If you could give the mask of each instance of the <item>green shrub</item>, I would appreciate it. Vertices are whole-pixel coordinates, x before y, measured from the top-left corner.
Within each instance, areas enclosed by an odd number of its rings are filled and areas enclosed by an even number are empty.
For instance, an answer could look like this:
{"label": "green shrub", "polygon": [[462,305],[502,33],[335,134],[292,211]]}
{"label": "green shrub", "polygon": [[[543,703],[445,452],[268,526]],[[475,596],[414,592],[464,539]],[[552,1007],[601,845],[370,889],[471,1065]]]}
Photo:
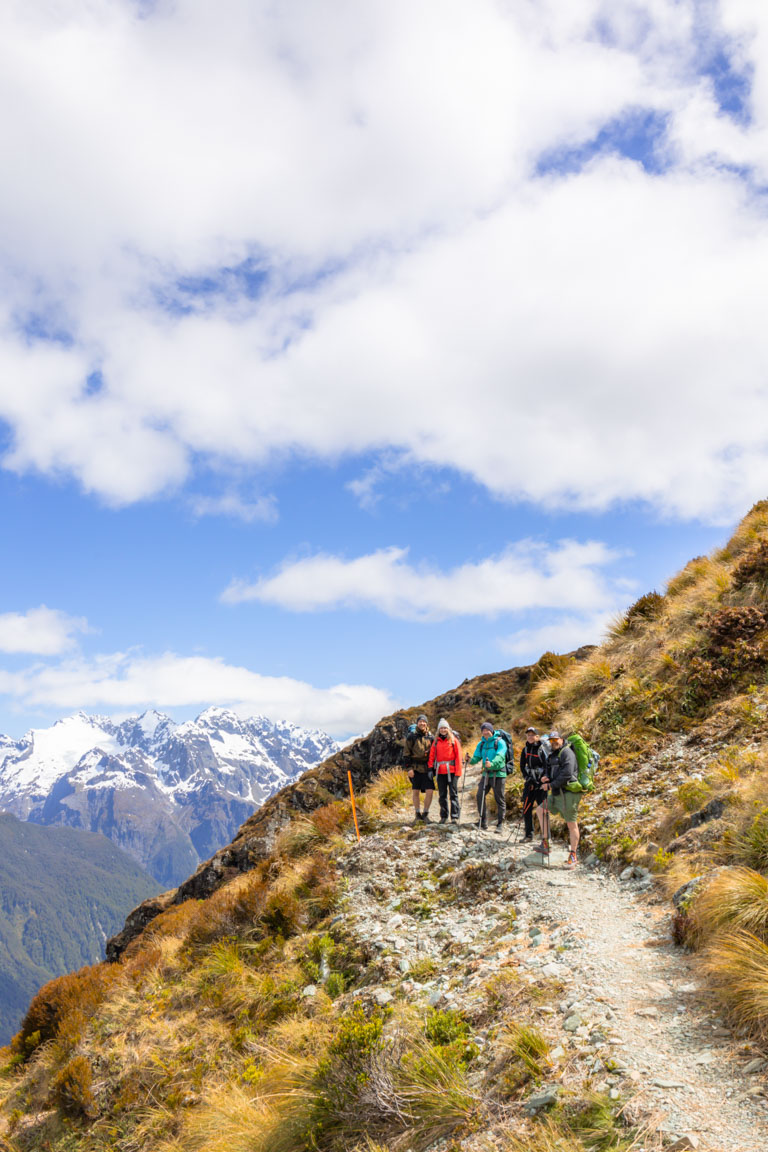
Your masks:
{"label": "green shrub", "polygon": [[339,972],[331,972],[326,981],[325,985],[325,989],[329,997],[334,1000],[344,993],[345,989],[345,980],[343,974]]}
{"label": "green shrub", "polygon": [[431,1009],[425,1022],[425,1034],[432,1043],[440,1045],[447,1045],[457,1039],[466,1038],[469,1034],[469,1025],[463,1014],[452,1009],[439,1010]]}
{"label": "green shrub", "polygon": [[705,781],[689,780],[677,789],[677,797],[686,812],[691,813],[699,810],[710,798],[712,794],[712,787]]}

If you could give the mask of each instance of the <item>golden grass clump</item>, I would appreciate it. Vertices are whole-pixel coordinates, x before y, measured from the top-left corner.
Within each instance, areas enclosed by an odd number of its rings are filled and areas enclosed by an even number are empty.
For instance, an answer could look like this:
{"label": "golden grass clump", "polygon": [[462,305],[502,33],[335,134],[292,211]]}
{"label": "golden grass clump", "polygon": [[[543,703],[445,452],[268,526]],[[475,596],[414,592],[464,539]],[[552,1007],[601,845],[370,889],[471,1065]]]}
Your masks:
{"label": "golden grass clump", "polygon": [[329,839],[341,834],[351,826],[353,821],[351,804],[348,800],[340,801],[336,800],[313,811],[310,818],[322,836]]}
{"label": "golden grass clump", "polygon": [[768,876],[744,867],[723,869],[713,877],[696,897],[690,915],[702,940],[723,929],[732,929],[747,932],[768,942]]}
{"label": "golden grass clump", "polygon": [[527,712],[531,719],[549,726],[559,711],[560,703],[560,696],[562,685],[560,676],[550,676],[538,680],[533,686],[527,698]]}
{"label": "golden grass clump", "polygon": [[762,538],[768,534],[768,500],[763,500],[756,503],[749,512],[742,520],[723,551],[722,555],[728,558],[738,557]]}
{"label": "golden grass clump", "polygon": [[262,861],[256,868],[247,873],[238,874],[203,901],[188,901],[191,905],[186,935],[187,944],[199,948],[215,940],[255,926],[264,912],[269,886],[268,873],[269,861]]}
{"label": "golden grass clump", "polygon": [[392,812],[411,790],[411,782],[406,772],[399,768],[391,768],[380,773],[368,786],[358,800],[358,824],[366,831],[374,831],[381,827]]}
{"label": "golden grass clump", "polygon": [[719,934],[707,949],[702,960],[716,994],[735,1023],[762,1037],[768,1039],[768,943],[748,931],[735,930]]}

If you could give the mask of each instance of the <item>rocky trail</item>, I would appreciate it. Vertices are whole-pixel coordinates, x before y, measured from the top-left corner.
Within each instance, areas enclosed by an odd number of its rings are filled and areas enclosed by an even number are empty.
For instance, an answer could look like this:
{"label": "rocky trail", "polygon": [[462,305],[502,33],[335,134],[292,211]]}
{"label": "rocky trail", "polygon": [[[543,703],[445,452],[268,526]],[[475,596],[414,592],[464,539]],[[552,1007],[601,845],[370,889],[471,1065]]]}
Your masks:
{"label": "rocky trail", "polygon": [[[616,877],[594,859],[571,872],[564,869],[566,850],[554,846],[548,865],[516,839],[519,827],[508,823],[502,835],[476,829],[473,777],[468,778],[460,826],[440,825],[436,795],[429,825],[414,825],[405,808],[385,828],[364,838],[344,859],[348,885],[345,920],[372,952],[376,983],[368,993],[381,1006],[399,997],[422,1006],[465,1010],[470,1019],[478,1019],[477,1006],[495,981],[511,976],[534,996],[535,1023],[549,1042],[547,1074],[523,1102],[530,1115],[572,1089],[591,1087],[626,1102],[626,1115],[647,1133],[638,1149],[700,1149],[704,1152],[757,1152],[768,1147],[768,1089],[763,1058],[726,1027],[697,986],[693,960],[671,943],[669,904],[642,870]],[[494,1020],[477,1029],[474,1042],[490,1054]],[[488,1131],[482,1147],[495,1148],[494,1131]]]}

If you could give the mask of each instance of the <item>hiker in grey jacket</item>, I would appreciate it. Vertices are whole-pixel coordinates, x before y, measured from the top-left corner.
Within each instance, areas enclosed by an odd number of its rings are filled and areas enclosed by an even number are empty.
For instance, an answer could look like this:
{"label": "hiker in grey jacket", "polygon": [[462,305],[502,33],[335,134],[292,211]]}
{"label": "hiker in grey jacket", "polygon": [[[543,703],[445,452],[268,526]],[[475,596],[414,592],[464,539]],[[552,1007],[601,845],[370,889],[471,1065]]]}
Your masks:
{"label": "hiker in grey jacket", "polygon": [[562,816],[566,822],[569,835],[569,857],[565,866],[570,869],[576,867],[579,836],[577,813],[582,793],[569,791],[566,786],[569,782],[578,781],[578,763],[574,752],[565,742],[559,731],[553,730],[549,736],[551,750],[548,756],[541,782],[542,789],[547,795],[547,814],[543,813],[543,804],[537,810],[539,822],[544,832],[541,844],[536,850],[549,855],[548,814],[552,811]]}

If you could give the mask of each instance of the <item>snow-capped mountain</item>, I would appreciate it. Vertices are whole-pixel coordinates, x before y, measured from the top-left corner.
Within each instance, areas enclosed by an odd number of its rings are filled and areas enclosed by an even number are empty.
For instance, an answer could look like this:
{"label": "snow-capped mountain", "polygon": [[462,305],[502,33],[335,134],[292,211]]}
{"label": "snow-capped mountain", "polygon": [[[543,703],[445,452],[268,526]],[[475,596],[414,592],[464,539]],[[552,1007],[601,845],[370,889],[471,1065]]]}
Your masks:
{"label": "snow-capped mountain", "polygon": [[227,709],[211,707],[194,720],[179,724],[154,710],[116,724],[108,718],[81,713],[60,720],[50,728],[32,730],[17,742],[0,734],[0,808],[28,821],[48,825],[67,825],[103,833],[128,852],[163,884],[175,885],[203,860],[232,839],[239,826],[264,800],[300,774],[336,751],[339,745],[324,733],[260,717],[242,719]]}

